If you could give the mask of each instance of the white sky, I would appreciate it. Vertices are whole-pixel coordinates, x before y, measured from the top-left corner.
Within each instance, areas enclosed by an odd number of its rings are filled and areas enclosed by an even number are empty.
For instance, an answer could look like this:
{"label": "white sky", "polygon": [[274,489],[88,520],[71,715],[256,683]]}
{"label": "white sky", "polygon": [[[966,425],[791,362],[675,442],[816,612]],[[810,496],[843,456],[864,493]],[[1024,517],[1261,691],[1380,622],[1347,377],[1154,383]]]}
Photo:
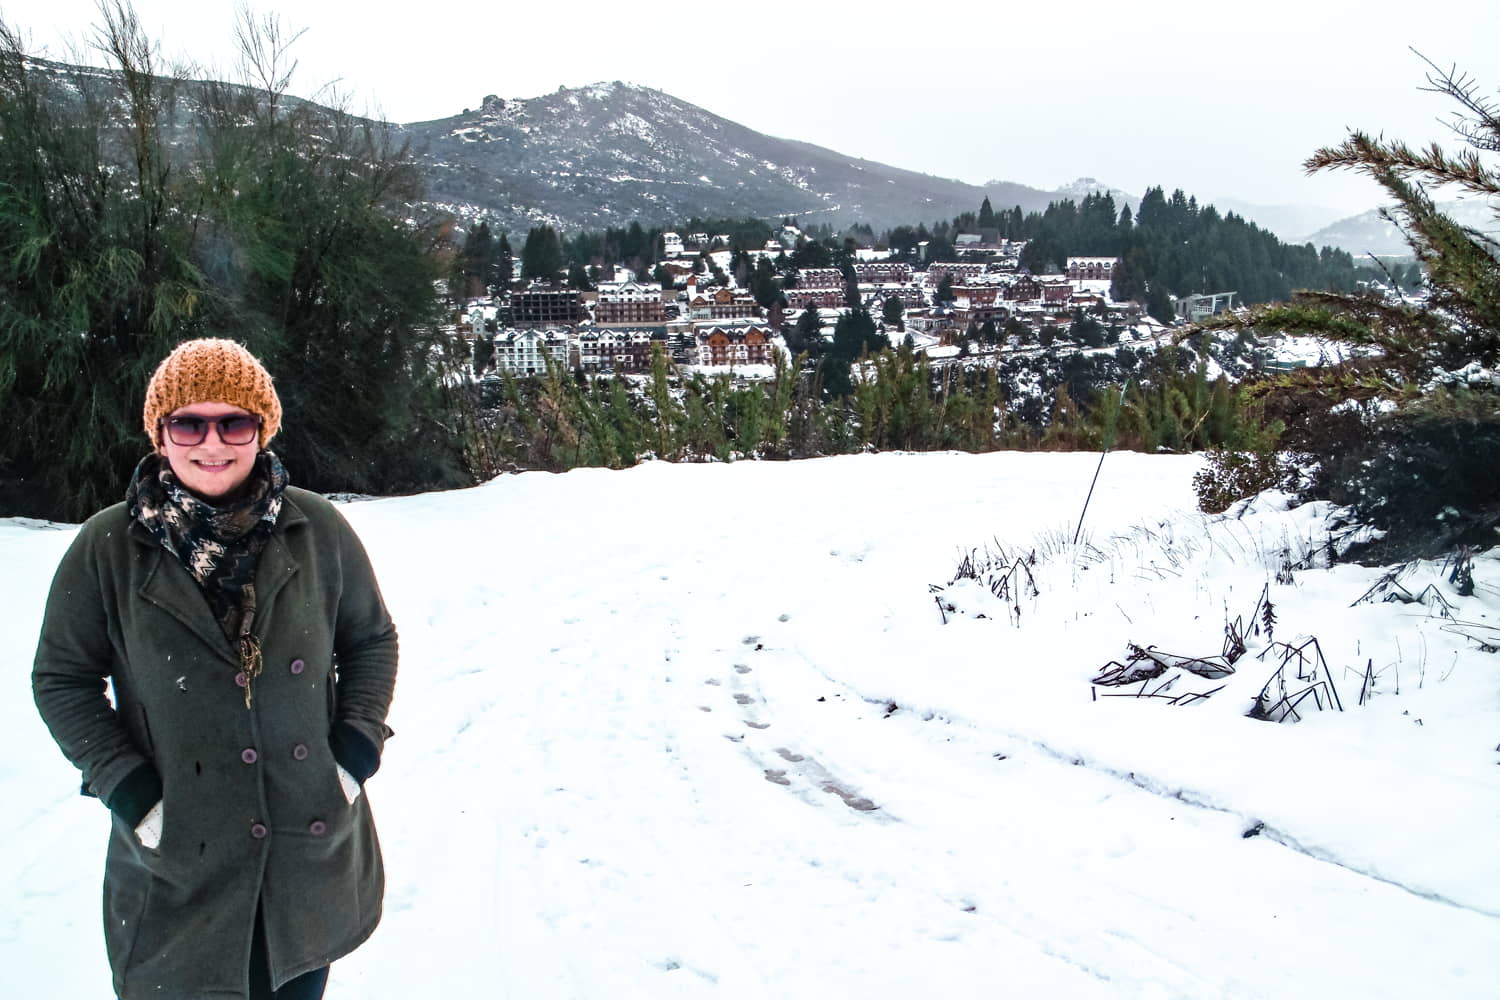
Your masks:
{"label": "white sky", "polygon": [[[1350,174],[1304,177],[1299,164],[1316,147],[1340,142],[1350,127],[1414,141],[1450,140],[1436,119],[1450,110],[1444,99],[1417,91],[1426,67],[1408,48],[1475,73],[1488,96],[1500,87],[1493,55],[1500,40],[1500,4],[1489,0],[1296,0],[1231,5],[1150,0],[1129,4],[1080,0],[1064,5],[963,0],[933,6],[766,1],[755,4],[633,5],[589,0],[560,4],[465,0],[392,8],[343,0],[262,0],[256,11],[281,13],[289,26],[306,29],[293,52],[301,62],[292,91],[308,97],[335,80],[354,108],[404,122],[444,117],[479,104],[485,94],[525,98],[601,80],[623,80],[656,88],[762,132],[928,173],[979,183],[994,178],[1050,189],[1087,175],[1138,195],[1151,184],[1182,188],[1204,200],[1233,197],[1260,204],[1319,204],[1358,212],[1380,201],[1374,182]],[[137,0],[139,16],[168,56],[187,56],[205,67],[232,67],[234,5],[190,0]],[[57,59],[100,18],[93,0],[0,0],[0,15]]]}

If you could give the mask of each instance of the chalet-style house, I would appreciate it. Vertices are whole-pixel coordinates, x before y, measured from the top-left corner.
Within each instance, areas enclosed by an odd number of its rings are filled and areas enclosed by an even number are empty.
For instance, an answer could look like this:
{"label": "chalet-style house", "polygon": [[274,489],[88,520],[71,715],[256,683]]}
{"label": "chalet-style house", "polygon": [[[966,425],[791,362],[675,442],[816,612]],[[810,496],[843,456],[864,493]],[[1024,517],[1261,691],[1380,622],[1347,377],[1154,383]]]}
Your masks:
{"label": "chalet-style house", "polygon": [[837,268],[807,268],[797,270],[797,283],[799,287],[816,288],[841,287],[845,284],[845,279],[841,270]]}
{"label": "chalet-style house", "polygon": [[911,280],[912,271],[910,265],[905,263],[873,262],[866,262],[853,265],[858,284],[903,284]]}
{"label": "chalet-style house", "polygon": [[623,325],[660,324],[665,321],[665,308],[661,286],[628,281],[617,285],[601,286],[594,309],[594,322],[600,326]]}
{"label": "chalet-style house", "polygon": [[1119,263],[1119,257],[1072,256],[1068,256],[1066,270],[1069,280],[1112,280]]}
{"label": "chalet-style house", "polygon": [[586,371],[599,371],[634,372],[650,370],[652,345],[657,343],[665,353],[668,349],[668,338],[665,332],[658,330],[616,330],[602,329],[585,331],[577,337],[579,367]]}
{"label": "chalet-style house", "polygon": [[980,324],[988,320],[1002,320],[1010,314],[1001,296],[1002,289],[997,285],[954,285],[953,317],[955,325],[961,329]]}
{"label": "chalet-style house", "polygon": [[820,308],[838,308],[845,305],[847,296],[844,287],[802,287],[784,290],[784,295],[790,309]]}
{"label": "chalet-style house", "polygon": [[771,333],[768,328],[755,326],[741,327],[715,327],[700,329],[697,334],[698,363],[705,366],[717,366],[755,364],[766,364],[770,362]]}
{"label": "chalet-style house", "polygon": [[569,363],[569,344],[566,332],[555,330],[516,329],[506,331],[494,338],[494,360],[496,367],[520,376],[539,375],[545,373],[549,361],[557,367],[567,367]]}
{"label": "chalet-style house", "polygon": [[955,284],[962,282],[969,282],[986,272],[987,264],[979,262],[936,262],[930,265],[926,273],[928,284],[935,287],[939,284],[945,275],[950,277]]}

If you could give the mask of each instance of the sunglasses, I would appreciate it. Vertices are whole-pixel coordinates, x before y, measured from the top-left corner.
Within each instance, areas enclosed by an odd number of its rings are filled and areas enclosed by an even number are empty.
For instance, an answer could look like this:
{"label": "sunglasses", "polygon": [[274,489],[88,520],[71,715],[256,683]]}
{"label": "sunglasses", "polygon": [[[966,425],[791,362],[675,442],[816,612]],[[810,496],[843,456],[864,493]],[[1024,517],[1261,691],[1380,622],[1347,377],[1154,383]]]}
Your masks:
{"label": "sunglasses", "polygon": [[216,426],[220,441],[228,445],[246,445],[256,440],[261,424],[261,417],[253,414],[236,414],[219,417],[208,417],[192,414],[181,414],[164,418],[162,422],[168,437],[173,444],[179,446],[196,446],[206,441],[210,425]]}

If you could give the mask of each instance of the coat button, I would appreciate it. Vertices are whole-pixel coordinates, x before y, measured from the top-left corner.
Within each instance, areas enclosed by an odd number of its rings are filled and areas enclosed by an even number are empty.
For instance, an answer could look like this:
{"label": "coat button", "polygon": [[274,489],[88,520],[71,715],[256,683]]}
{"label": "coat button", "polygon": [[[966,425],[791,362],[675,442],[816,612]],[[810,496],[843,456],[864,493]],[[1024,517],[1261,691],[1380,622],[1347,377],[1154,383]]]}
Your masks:
{"label": "coat button", "polygon": [[292,661],[289,668],[291,673],[295,675],[302,673],[305,668],[305,664],[302,658],[297,658]]}
{"label": "coat button", "polygon": [[292,755],[295,760],[302,761],[308,757],[309,751],[305,744],[297,743],[292,750]]}
{"label": "coat button", "polygon": [[254,764],[258,758],[258,753],[253,747],[242,749],[241,760],[246,764]]}
{"label": "coat button", "polygon": [[255,840],[264,839],[268,834],[268,828],[262,823],[256,822],[251,825],[250,830],[250,834]]}
{"label": "coat button", "polygon": [[323,836],[326,831],[326,825],[324,821],[320,820],[315,820],[309,826],[309,833],[315,836]]}
{"label": "coat button", "polygon": [[242,671],[235,674],[234,680],[236,685],[241,688],[246,688],[248,685],[248,678],[245,672]]}

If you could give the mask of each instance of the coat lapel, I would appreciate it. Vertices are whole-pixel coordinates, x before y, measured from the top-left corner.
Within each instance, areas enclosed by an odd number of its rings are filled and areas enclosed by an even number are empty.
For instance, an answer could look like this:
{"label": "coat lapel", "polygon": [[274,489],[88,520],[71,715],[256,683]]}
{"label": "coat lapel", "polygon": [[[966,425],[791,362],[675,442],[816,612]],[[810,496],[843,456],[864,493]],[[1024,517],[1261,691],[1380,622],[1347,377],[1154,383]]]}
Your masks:
{"label": "coat lapel", "polygon": [[131,536],[150,550],[152,562],[138,591],[142,598],[166,612],[195,634],[219,656],[232,664],[237,662],[236,655],[211,613],[207,601],[189,572],[139,523],[132,521],[130,528]]}
{"label": "coat lapel", "polygon": [[281,512],[274,530],[259,558],[255,574],[257,599],[256,632],[263,639],[273,606],[275,597],[300,568],[285,542],[284,533],[305,524],[306,517],[289,498],[284,497]]}
{"label": "coat lapel", "polygon": [[[133,520],[129,528],[133,538],[150,549],[154,560],[138,592],[144,599],[159,607],[189,629],[219,656],[231,664],[238,662],[236,653],[209,609],[208,603],[191,574],[172,557],[143,526]],[[256,571],[257,602],[258,606],[256,633],[262,636],[276,595],[300,568],[282,538],[285,530],[305,523],[306,517],[290,500],[286,500],[275,528],[260,556]]]}

